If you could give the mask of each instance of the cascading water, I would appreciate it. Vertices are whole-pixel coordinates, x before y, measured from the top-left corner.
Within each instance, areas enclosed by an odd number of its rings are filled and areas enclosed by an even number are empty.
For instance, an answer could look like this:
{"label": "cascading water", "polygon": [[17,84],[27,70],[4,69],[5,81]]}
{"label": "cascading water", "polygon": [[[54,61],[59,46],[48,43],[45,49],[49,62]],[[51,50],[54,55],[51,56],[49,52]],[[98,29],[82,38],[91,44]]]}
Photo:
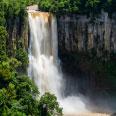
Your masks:
{"label": "cascading water", "polygon": [[[56,66],[53,64],[57,63],[55,62],[55,58],[57,58],[57,40],[56,29],[57,29],[54,24],[55,24],[55,16],[54,18],[51,14],[38,12],[30,12],[29,15],[30,34],[31,38],[30,40],[29,61],[29,74],[35,82],[39,89],[41,94],[45,93],[45,92],[49,91],[56,94],[58,97],[59,95],[59,90],[57,89],[60,89],[61,79]],[[57,83],[53,82],[56,81]]]}
{"label": "cascading water", "polygon": [[58,63],[57,50],[58,50],[57,45],[57,25],[55,16],[54,16],[51,14],[43,12],[36,11],[32,10],[34,11],[28,11],[29,20],[30,32],[30,38],[29,57],[29,66],[28,71],[29,75],[34,81],[38,87],[41,94],[45,94],[43,93],[48,92],[54,93],[57,97],[60,104],[63,108],[64,114],[70,114],[79,112],[83,112],[87,111],[84,104],[80,99],[79,97],[71,96],[70,96],[66,98],[62,96],[61,91],[63,87],[63,83],[62,74],[59,73],[58,68],[57,61]]}

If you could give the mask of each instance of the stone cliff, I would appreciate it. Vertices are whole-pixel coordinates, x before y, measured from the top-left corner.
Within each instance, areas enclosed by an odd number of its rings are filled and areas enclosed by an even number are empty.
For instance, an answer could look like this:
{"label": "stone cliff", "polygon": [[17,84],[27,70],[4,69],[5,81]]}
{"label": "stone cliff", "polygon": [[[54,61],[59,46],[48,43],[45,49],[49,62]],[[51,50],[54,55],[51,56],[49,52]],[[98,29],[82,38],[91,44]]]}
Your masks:
{"label": "stone cliff", "polygon": [[[58,37],[58,43],[59,53],[63,53],[80,52],[91,52],[93,49],[95,51],[98,57],[103,55],[104,52],[111,53],[116,53],[116,14],[112,15],[112,17],[111,19],[108,15],[108,13],[102,12],[98,17],[94,18],[87,17],[86,15],[82,15],[76,14],[66,15],[58,16],[57,19]],[[8,46],[9,44],[9,49],[14,48],[15,48],[15,44],[21,37],[24,44],[25,49],[29,48],[28,47],[28,41],[29,43],[28,36],[29,32],[28,27],[28,21],[27,16],[25,16],[25,20],[22,20],[21,17],[18,17],[14,19],[8,19],[7,23],[8,27],[7,28],[9,35]]]}
{"label": "stone cliff", "polygon": [[85,52],[93,50],[96,52],[97,56],[101,56],[103,52],[114,53],[116,52],[116,15],[112,15],[112,17],[111,19],[108,15],[108,13],[102,12],[102,14],[97,17],[92,19],[93,18],[88,17],[85,15],[65,15],[61,16],[57,19],[58,21],[58,34],[59,48],[60,52]]}
{"label": "stone cliff", "polygon": [[12,18],[7,19],[7,26],[8,36],[9,34],[7,42],[8,47],[7,45],[8,49],[7,47],[8,51],[8,53],[11,57],[13,55],[17,47],[18,43],[18,42],[22,42],[23,46],[22,47],[27,50],[28,48],[28,41],[29,43],[28,38],[28,32],[29,34],[28,29],[28,19],[26,15],[24,20],[21,16],[18,17],[14,17],[16,18],[10,17]]}
{"label": "stone cliff", "polygon": [[[68,15],[64,15],[60,16],[57,18],[58,24],[58,40],[59,56],[61,60],[62,70],[64,74],[66,79],[67,86],[66,88],[67,94],[74,90],[77,87],[79,91],[85,94],[88,93],[90,94],[90,90],[91,91],[97,90],[97,93],[101,91],[113,89],[115,88],[110,86],[113,85],[111,81],[111,76],[115,66],[115,60],[116,58],[114,54],[116,53],[116,14],[113,14],[111,18],[110,16],[109,18],[108,13],[102,12],[99,16],[92,18],[85,15],[74,14]],[[69,85],[74,82],[73,86]],[[114,73],[112,77],[116,77]],[[68,90],[70,90],[71,91],[67,91],[68,87],[70,87]],[[114,63],[114,66],[110,65]],[[113,60],[112,58],[113,55]]]}

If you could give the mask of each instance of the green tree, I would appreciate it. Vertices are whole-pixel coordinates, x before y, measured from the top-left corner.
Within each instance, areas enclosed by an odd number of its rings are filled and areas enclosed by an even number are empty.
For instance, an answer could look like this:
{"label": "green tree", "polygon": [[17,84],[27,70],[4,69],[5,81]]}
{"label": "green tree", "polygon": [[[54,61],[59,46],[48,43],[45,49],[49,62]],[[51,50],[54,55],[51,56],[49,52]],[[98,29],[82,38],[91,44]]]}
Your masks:
{"label": "green tree", "polygon": [[58,102],[57,101],[57,97],[56,99],[55,95],[49,93],[45,93],[40,99],[39,104],[40,113],[43,111],[41,110],[44,104],[45,106],[46,104],[48,116],[57,116],[55,115],[59,116],[62,116],[63,115],[62,112],[62,108],[60,108]]}
{"label": "green tree", "polygon": [[29,79],[29,77],[21,75],[22,76],[18,76],[14,81],[15,87],[16,88],[17,100],[21,102],[20,103],[24,108],[24,112],[29,115],[38,115],[39,111],[38,110],[38,100],[37,102],[36,98],[39,97],[39,93],[37,88],[33,82]]}

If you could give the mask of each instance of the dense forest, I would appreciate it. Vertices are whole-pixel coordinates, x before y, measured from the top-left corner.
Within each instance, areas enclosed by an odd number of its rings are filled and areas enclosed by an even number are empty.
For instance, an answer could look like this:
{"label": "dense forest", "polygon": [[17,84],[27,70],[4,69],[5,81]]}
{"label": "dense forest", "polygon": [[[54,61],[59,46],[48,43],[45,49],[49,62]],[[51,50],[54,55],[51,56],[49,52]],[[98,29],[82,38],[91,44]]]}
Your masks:
{"label": "dense forest", "polygon": [[[29,115],[34,116],[44,116],[44,114],[42,115],[43,111],[43,105],[47,105],[47,112],[48,116],[54,116],[56,112],[58,116],[62,116],[62,108],[60,108],[56,98],[55,95],[49,94],[51,93],[46,93],[42,96],[40,98],[40,94],[39,91],[33,81],[27,76],[28,56],[27,50],[25,49],[23,41],[23,38],[13,38],[17,40],[14,48],[12,49],[11,50],[9,46],[10,42],[8,38],[10,38],[10,34],[9,30],[11,25],[9,20],[15,20],[18,16],[22,23],[24,22],[26,17],[27,17],[26,8],[27,6],[35,4],[38,4],[40,10],[52,12],[56,14],[61,15],[66,13],[71,14],[69,13],[88,14],[98,14],[103,10],[107,12],[111,15],[112,13],[116,12],[116,0],[16,0],[18,1],[12,0],[1,0],[0,3],[0,115],[3,116],[24,116]],[[112,55],[112,59],[105,63],[101,61],[101,63],[100,63],[98,58],[97,61],[95,56],[94,58],[94,52],[92,57],[91,55],[91,58],[87,56],[86,58],[87,63],[91,63],[88,65],[97,73],[102,74],[102,71],[106,74],[111,81],[112,88],[115,90],[116,79],[113,77],[116,77],[115,67],[116,65],[115,58],[115,54]],[[85,60],[85,56],[82,57],[84,58],[79,61],[81,61]],[[94,59],[95,57],[95,61],[91,60],[92,59]]]}

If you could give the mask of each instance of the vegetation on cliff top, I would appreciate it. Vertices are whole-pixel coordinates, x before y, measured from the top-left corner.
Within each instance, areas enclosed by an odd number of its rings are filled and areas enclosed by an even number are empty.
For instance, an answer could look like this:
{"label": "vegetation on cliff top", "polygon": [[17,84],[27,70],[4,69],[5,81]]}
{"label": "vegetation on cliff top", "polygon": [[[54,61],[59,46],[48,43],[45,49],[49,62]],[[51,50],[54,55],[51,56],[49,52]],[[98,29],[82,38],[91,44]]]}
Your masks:
{"label": "vegetation on cliff top", "polygon": [[116,12],[116,1],[114,0],[16,0],[18,1],[12,0],[1,0],[0,3],[0,11],[3,11],[1,12],[0,13],[0,21],[1,19],[4,24],[5,20],[1,17],[7,17],[7,18],[15,16],[24,15],[25,10],[27,6],[35,4],[38,4],[40,10],[45,11],[47,11],[52,12],[57,14],[72,13],[86,14],[91,13],[100,13],[102,9],[103,10],[110,13]]}
{"label": "vegetation on cliff top", "polygon": [[115,8],[116,2],[115,0],[39,0],[39,9],[46,11],[48,11],[60,14],[65,13],[78,13],[82,14],[85,13],[83,14],[92,13],[100,13],[102,9],[110,13],[114,12],[115,10],[116,12],[116,6]]}

